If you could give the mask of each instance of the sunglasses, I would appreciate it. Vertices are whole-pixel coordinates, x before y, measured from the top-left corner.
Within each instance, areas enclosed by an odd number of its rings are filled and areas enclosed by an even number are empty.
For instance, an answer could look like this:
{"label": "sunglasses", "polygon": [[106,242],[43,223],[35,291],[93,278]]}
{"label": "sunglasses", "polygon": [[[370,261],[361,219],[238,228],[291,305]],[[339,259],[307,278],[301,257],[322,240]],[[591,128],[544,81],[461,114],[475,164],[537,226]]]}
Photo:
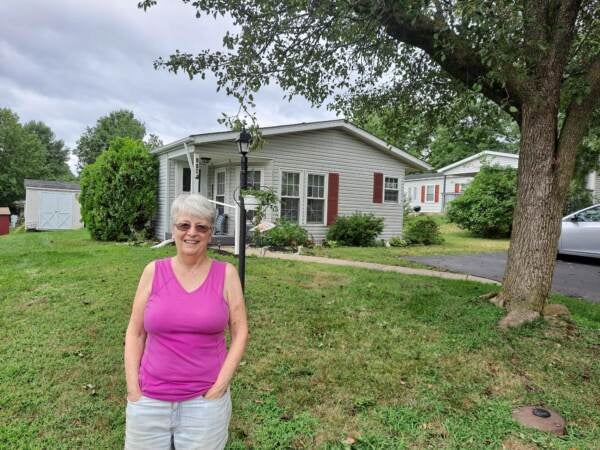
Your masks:
{"label": "sunglasses", "polygon": [[[194,228],[196,232],[203,234],[205,234],[209,232],[211,228],[210,226],[202,224],[195,224]],[[176,223],[175,226],[179,231],[185,232],[189,231],[192,227],[192,224],[184,222],[182,223]]]}

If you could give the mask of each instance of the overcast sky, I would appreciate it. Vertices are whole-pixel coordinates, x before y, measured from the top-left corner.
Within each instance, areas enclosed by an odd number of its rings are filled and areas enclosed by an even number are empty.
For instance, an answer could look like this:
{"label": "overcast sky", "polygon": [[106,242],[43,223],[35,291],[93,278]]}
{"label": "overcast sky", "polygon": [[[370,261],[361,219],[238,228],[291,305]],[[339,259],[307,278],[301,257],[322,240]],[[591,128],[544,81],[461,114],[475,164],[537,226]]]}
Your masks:
{"label": "overcast sky", "polygon": [[[194,8],[178,0],[163,0],[145,13],[137,8],[137,0],[0,0],[0,107],[8,107],[19,115],[22,123],[32,120],[44,121],[71,149],[87,126],[94,126],[97,119],[116,109],[129,109],[146,124],[147,132],[159,135],[165,143],[193,134],[225,129],[216,122],[222,112],[233,113],[237,110],[236,102],[222,93],[217,93],[214,79],[195,79],[191,81],[183,74],[177,75],[153,68],[153,60],[160,56],[168,56],[176,50],[196,52],[204,48],[220,48],[224,30],[232,27],[228,21],[209,18],[196,19]],[[324,108],[312,109],[304,99],[297,98],[290,103],[283,99],[283,91],[271,85],[257,97],[257,115],[261,126],[334,119],[336,115]]]}

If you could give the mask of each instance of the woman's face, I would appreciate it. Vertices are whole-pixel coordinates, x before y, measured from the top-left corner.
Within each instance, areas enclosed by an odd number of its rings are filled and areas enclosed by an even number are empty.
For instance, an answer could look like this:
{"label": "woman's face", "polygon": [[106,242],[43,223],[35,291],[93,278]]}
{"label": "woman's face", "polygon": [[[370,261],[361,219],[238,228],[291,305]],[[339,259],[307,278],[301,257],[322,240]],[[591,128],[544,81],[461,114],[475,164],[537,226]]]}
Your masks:
{"label": "woman's face", "polygon": [[205,252],[212,235],[212,229],[209,220],[187,214],[180,214],[176,219],[172,229],[172,233],[176,246],[178,254],[190,256],[196,255],[199,256]]}

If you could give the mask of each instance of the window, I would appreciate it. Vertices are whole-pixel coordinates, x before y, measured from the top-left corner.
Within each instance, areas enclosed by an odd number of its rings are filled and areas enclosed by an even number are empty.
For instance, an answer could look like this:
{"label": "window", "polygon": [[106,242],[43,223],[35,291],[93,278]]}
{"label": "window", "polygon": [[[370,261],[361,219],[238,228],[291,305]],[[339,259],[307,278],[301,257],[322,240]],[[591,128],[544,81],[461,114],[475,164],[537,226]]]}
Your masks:
{"label": "window", "polygon": [[426,190],[426,202],[434,202],[434,196],[435,186],[433,185],[427,185]]}
{"label": "window", "polygon": [[307,193],[306,216],[306,224],[324,224],[325,188],[325,175],[308,174],[307,181]]}
{"label": "window", "polygon": [[579,219],[584,222],[600,222],[600,207],[595,207],[587,210],[583,212],[578,214]]}
{"label": "window", "polygon": [[384,202],[391,202],[398,203],[399,197],[398,178],[385,177],[384,188]]}
{"label": "window", "polygon": [[[223,203],[225,202],[225,175],[226,175],[225,171],[221,171],[216,173],[216,190],[215,201]],[[221,205],[217,205],[217,210],[219,215],[224,214],[224,207]]]}
{"label": "window", "polygon": [[191,169],[189,168],[183,168],[182,173],[182,192],[191,192]]}
{"label": "window", "polygon": [[260,190],[261,186],[261,171],[259,170],[248,170],[247,173],[247,188],[249,189],[253,189]]}
{"label": "window", "polygon": [[298,223],[299,221],[300,199],[300,173],[296,172],[282,172],[281,185],[281,206],[280,210],[282,219]]}

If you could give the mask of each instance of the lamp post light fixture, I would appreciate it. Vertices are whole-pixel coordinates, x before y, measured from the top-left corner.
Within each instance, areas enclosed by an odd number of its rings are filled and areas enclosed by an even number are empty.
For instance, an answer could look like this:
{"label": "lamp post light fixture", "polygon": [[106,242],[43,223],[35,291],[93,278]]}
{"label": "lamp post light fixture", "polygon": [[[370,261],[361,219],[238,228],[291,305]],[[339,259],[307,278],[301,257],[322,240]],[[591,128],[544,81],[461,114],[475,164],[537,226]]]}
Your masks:
{"label": "lamp post light fixture", "polygon": [[246,211],[244,203],[243,193],[247,186],[247,155],[252,139],[252,135],[243,128],[240,134],[236,141],[238,145],[238,149],[241,156],[240,177],[240,185],[239,204],[240,210],[239,233],[240,242],[239,251],[239,262],[238,267],[242,290],[245,288],[245,260],[246,238]]}

